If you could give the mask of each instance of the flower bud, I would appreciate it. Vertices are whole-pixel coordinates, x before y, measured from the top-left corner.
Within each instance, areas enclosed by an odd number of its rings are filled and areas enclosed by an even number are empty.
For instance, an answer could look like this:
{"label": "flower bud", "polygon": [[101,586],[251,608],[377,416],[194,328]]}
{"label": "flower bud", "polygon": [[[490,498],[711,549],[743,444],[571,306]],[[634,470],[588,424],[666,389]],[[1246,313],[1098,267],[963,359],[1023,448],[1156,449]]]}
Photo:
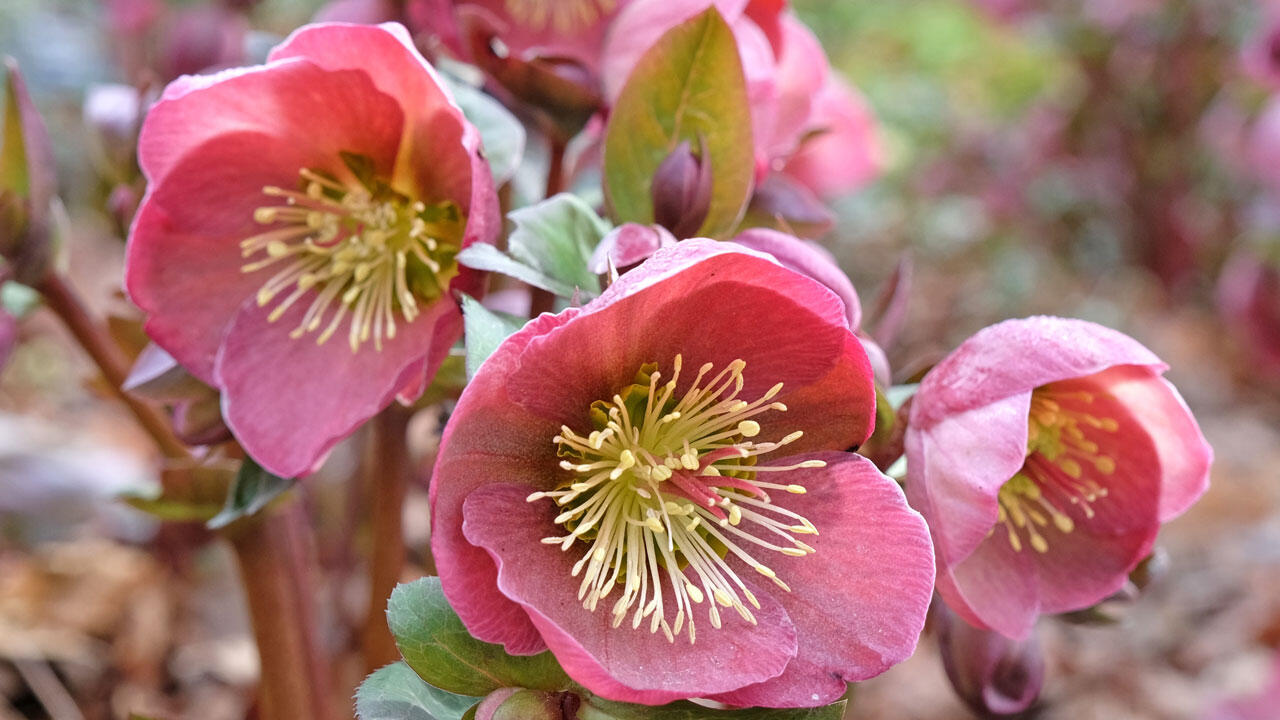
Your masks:
{"label": "flower bud", "polygon": [[938,624],[939,643],[945,671],[958,696],[979,715],[984,717],[1013,715],[1027,710],[1037,699],[1042,688],[1045,670],[1044,659],[1034,633],[1027,640],[1015,641],[998,633],[973,627],[940,602],[935,602],[934,616]]}
{"label": "flower bud", "polygon": [[493,29],[477,19],[467,30],[465,37],[473,61],[516,99],[536,110],[540,110],[554,131],[566,140],[577,134],[604,104],[598,80],[579,62],[570,58],[542,56],[525,59],[512,55]]}
{"label": "flower bud", "polygon": [[597,274],[603,274],[609,271],[610,265],[620,273],[634,267],[660,249],[676,244],[678,239],[663,227],[655,225],[642,225],[635,223],[625,223],[608,232],[595,249],[588,263],[589,270]]}
{"label": "flower bud", "polygon": [[85,124],[96,134],[96,140],[113,178],[130,179],[136,175],[134,156],[142,114],[142,99],[137,89],[127,84],[95,84],[88,89],[82,111]]}
{"label": "flower bud", "polygon": [[1224,266],[1218,281],[1217,294],[1218,310],[1230,329],[1251,359],[1255,370],[1261,370],[1272,376],[1280,376],[1280,268],[1246,248],[1235,252]]}
{"label": "flower bud", "polygon": [[805,238],[817,238],[829,231],[834,224],[834,217],[830,210],[818,199],[810,189],[787,176],[775,173],[767,176],[756,187],[749,204],[744,224],[781,230]]}
{"label": "flower bud", "polygon": [[0,256],[9,264],[13,278],[23,284],[35,285],[45,276],[52,257],[52,221],[50,208],[55,192],[55,175],[53,155],[46,129],[32,102],[15,60],[6,59],[7,75],[4,94],[3,130],[0,136]]}
{"label": "flower bud", "polygon": [[477,707],[474,720],[561,720],[565,718],[576,717],[576,710],[580,701],[578,697],[570,693],[558,693],[516,688],[502,688],[489,695]]}
{"label": "flower bud", "polygon": [[699,150],[695,156],[688,141],[681,142],[660,164],[654,174],[651,190],[655,223],[667,228],[679,239],[696,236],[710,209],[712,189],[712,175],[710,163],[706,161],[707,151],[705,138],[699,136]]}

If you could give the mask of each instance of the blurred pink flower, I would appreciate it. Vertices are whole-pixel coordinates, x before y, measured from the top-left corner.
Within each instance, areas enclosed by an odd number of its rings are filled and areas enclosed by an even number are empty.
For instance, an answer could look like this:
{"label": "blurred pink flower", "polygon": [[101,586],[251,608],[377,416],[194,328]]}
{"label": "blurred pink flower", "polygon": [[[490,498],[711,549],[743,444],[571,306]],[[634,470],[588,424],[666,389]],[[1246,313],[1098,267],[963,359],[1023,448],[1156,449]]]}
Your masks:
{"label": "blurred pink flower", "polygon": [[1260,367],[1269,373],[1280,373],[1280,271],[1275,264],[1266,262],[1249,249],[1240,249],[1235,252],[1223,267],[1217,286],[1217,303],[1220,314]]}
{"label": "blurred pink flower", "polygon": [[678,698],[707,697],[732,705],[816,706],[837,700],[848,682],[873,676],[912,654],[930,598],[933,569],[927,530],[895,485],[864,458],[840,451],[865,439],[872,429],[874,398],[867,359],[848,329],[843,302],[821,284],[733,244],[694,239],[661,250],[585,307],[539,317],[507,340],[487,359],[463,394],[445,431],[431,487],[433,548],[445,594],[473,635],[521,655],[550,648],[573,679],[606,698],[658,705]]}
{"label": "blurred pink flower", "polygon": [[1212,708],[1205,716],[1206,720],[1274,720],[1280,705],[1280,654],[1276,654],[1271,676],[1263,690],[1256,695],[1238,698],[1220,703]]}
{"label": "blurred pink flower", "polygon": [[937,552],[939,593],[954,611],[973,625],[1017,639],[1027,637],[1038,615],[1088,608],[1121,588],[1130,572],[1151,550],[1159,525],[1181,513],[1206,490],[1212,452],[1177,390],[1160,376],[1167,367],[1145,347],[1121,333],[1082,320],[1036,317],[999,323],[974,335],[927,375],[913,400],[907,433],[908,497],[929,521]]}
{"label": "blurred pink flower", "polygon": [[467,122],[400,26],[314,25],[298,30],[272,52],[266,65],[175,81],[148,114],[141,133],[139,159],[150,185],[131,229],[125,279],[130,296],[147,314],[146,332],[196,377],[222,391],[226,422],[247,451],[271,472],[291,477],[310,471],[336,442],[399,395],[411,398],[419,393],[462,331],[453,292],[479,293],[480,277],[453,261],[457,251],[473,242],[489,242],[498,228],[496,197],[475,129]]}
{"label": "blurred pink flower", "polygon": [[751,105],[757,181],[774,172],[782,172],[823,197],[853,190],[875,176],[880,168],[880,153],[871,112],[853,89],[831,71],[825,54],[815,35],[777,0],[690,0],[675,3],[665,0],[634,0],[621,11],[609,27],[602,70],[606,100],[615,101],[637,61],[665,32],[714,5],[733,29],[744,71]]}

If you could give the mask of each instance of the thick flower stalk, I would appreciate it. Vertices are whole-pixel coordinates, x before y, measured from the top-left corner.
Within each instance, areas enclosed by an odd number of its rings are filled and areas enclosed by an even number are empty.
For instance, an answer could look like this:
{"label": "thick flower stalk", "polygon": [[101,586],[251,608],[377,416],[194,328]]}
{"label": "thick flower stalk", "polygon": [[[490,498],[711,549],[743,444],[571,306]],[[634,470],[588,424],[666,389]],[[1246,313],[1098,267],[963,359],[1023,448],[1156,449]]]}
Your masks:
{"label": "thick flower stalk", "polygon": [[446,429],[431,487],[434,553],[445,593],[473,635],[523,655],[550,648],[574,680],[606,698],[651,704],[708,696],[733,705],[814,706],[837,700],[849,682],[878,674],[913,651],[930,597],[933,567],[927,529],[893,483],[863,458],[843,451],[869,436],[875,401],[868,360],[847,325],[844,305],[830,289],[761,255],[709,240],[690,240],[660,251],[583,308],[541,316],[504,342],[475,374]]}
{"label": "thick flower stalk", "polygon": [[416,397],[462,331],[454,292],[478,293],[481,279],[453,259],[469,243],[490,241],[498,226],[496,197],[475,128],[468,124],[402,27],[328,24],[303,27],[272,51],[265,65],[176,80],[151,110],[140,133],[139,160],[150,184],[130,234],[125,281],[131,297],[147,314],[146,332],[195,376],[222,391],[226,422],[246,450],[271,472],[290,477],[309,472],[336,442],[399,396]]}
{"label": "thick flower stalk", "polygon": [[927,375],[913,401],[906,438],[909,500],[928,519],[937,551],[937,588],[948,605],[969,623],[1016,639],[1027,637],[1039,614],[1069,612],[1094,605],[1122,587],[1129,573],[1151,550],[1160,525],[1184,511],[1206,490],[1212,452],[1177,390],[1160,376],[1167,366],[1146,348],[1121,333],[1085,321],[1036,316],[997,324],[974,335]]}

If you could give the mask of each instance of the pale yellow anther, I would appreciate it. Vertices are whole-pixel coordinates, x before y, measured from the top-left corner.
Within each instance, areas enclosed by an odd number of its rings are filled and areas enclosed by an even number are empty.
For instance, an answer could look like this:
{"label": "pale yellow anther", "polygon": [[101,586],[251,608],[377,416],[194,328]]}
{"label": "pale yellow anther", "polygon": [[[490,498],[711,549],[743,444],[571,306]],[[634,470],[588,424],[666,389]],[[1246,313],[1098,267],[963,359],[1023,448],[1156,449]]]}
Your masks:
{"label": "pale yellow anther", "polygon": [[807,491],[805,487],[797,484],[790,484],[786,486],[786,491],[793,494],[805,494]]}
{"label": "pale yellow anther", "polygon": [[759,423],[752,420],[746,420],[739,422],[737,428],[739,433],[745,437],[755,437],[760,433],[761,429]]}
{"label": "pale yellow anther", "polygon": [[721,588],[715,588],[713,591],[713,597],[717,603],[724,607],[729,607],[733,606],[733,598]]}
{"label": "pale yellow anther", "polygon": [[809,553],[806,550],[798,548],[782,548],[778,551],[784,554],[793,557],[802,557]]}

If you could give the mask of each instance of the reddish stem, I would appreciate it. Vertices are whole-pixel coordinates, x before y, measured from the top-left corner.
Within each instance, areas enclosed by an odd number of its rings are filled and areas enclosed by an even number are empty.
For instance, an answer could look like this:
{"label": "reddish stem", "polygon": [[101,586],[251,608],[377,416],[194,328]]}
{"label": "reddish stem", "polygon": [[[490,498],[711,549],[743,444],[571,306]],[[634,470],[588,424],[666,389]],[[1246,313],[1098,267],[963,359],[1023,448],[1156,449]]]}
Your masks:
{"label": "reddish stem", "polygon": [[[549,164],[545,188],[545,197],[549,198],[563,190],[565,185],[564,168],[564,157],[566,149],[566,142],[553,134],[549,140]],[[543,313],[553,311],[555,296],[551,292],[534,287],[531,293],[530,310],[531,316],[535,317]]]}
{"label": "reddish stem", "polygon": [[170,424],[158,409],[125,392],[122,387],[128,375],[129,365],[127,358],[94,318],[87,306],[71,286],[55,273],[50,273],[38,286],[47,306],[59,317],[78,343],[88,354],[101,372],[114,395],[127,406],[144,430],[149,434],[166,457],[173,459],[186,459],[191,457],[190,451],[174,434]]}
{"label": "reddish stem", "polygon": [[393,405],[376,417],[371,425],[372,432],[365,464],[365,478],[371,490],[370,505],[372,540],[370,563],[370,591],[367,615],[361,634],[361,652],[368,673],[401,658],[387,624],[385,611],[388,598],[400,579],[406,556],[403,534],[403,506],[412,473],[406,435],[411,412],[397,405]]}
{"label": "reddish stem", "polygon": [[318,644],[315,621],[314,597],[307,554],[307,520],[296,497],[281,509],[236,524],[226,533],[238,559],[261,663],[259,718],[263,720],[293,720],[297,718],[332,720],[329,701],[331,687],[326,660]]}

